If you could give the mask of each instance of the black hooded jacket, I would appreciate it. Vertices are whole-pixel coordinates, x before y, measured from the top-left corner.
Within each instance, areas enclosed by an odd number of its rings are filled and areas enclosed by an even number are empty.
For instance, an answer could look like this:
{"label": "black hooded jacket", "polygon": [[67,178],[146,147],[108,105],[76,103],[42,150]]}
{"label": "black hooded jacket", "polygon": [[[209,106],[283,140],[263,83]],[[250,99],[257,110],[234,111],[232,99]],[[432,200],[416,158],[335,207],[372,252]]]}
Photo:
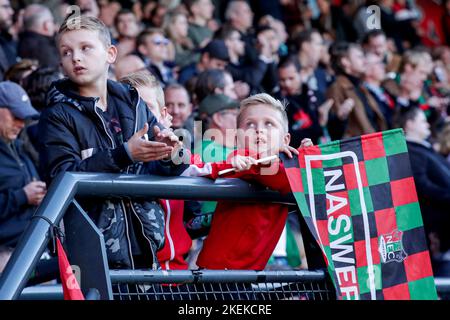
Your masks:
{"label": "black hooded jacket", "polygon": [[[71,80],[64,79],[55,82],[47,94],[47,107],[41,115],[39,130],[41,137],[40,159],[41,171],[45,181],[49,184],[60,172],[73,171],[78,172],[127,173],[140,174],[145,165],[141,162],[133,163],[128,153],[126,143],[117,146],[108,127],[100,114],[100,110],[96,105],[98,98],[79,97]],[[107,199],[103,202],[94,200],[80,202],[104,236],[110,266],[114,268],[157,267],[156,251],[164,245],[164,217],[162,209],[155,201],[139,202],[123,199]],[[108,96],[115,101],[124,141],[128,141],[134,133],[141,129],[146,121],[152,129],[156,124],[161,127],[133,87],[109,80],[107,86]],[[150,162],[153,167],[152,173],[163,175],[176,175],[183,171],[185,165],[176,165],[169,161]],[[138,255],[145,264],[137,266],[133,260]],[[154,138],[149,130],[149,139]]]}

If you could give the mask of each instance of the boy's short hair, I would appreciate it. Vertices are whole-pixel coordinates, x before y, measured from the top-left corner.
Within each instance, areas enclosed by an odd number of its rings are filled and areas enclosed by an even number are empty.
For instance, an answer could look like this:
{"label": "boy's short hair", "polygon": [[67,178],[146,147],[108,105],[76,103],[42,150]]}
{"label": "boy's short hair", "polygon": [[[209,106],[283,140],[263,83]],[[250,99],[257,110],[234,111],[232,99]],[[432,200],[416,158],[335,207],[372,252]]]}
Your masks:
{"label": "boy's short hair", "polygon": [[101,41],[107,49],[111,44],[111,36],[109,31],[105,24],[99,19],[91,16],[82,15],[80,16],[69,15],[64,21],[60,27],[57,36],[57,41],[59,41],[60,37],[65,33],[70,31],[83,29],[91,31],[97,31]]}
{"label": "boy's short hair", "polygon": [[164,107],[165,105],[164,97],[164,93],[160,83],[154,75],[144,69],[143,71],[134,72],[120,79],[119,81],[130,85],[136,88],[141,87],[148,87],[156,90],[156,99],[158,103],[160,109]]}
{"label": "boy's short hair", "polygon": [[242,115],[246,109],[252,106],[259,105],[266,105],[277,111],[281,114],[283,128],[284,128],[286,133],[288,133],[288,119],[286,111],[286,104],[274,98],[266,93],[259,93],[261,94],[256,94],[249,97],[240,102],[240,110],[239,114],[237,118],[238,127],[241,120]]}

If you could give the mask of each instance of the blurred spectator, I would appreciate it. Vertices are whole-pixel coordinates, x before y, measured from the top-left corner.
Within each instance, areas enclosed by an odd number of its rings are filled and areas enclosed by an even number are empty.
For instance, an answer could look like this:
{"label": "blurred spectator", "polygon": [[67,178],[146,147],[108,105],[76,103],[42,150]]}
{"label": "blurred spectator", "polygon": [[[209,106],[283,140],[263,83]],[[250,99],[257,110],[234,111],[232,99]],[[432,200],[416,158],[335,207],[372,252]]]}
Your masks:
{"label": "blurred spectator", "polygon": [[229,53],[224,41],[220,40],[213,40],[207,44],[201,51],[200,61],[197,63],[193,63],[187,66],[181,70],[179,75],[178,82],[182,84],[186,84],[189,80],[197,76],[202,72],[206,70],[213,69],[224,69],[228,63],[230,59]]}
{"label": "blurred spectator", "polygon": [[23,232],[29,223],[30,219],[38,205],[40,204],[46,193],[46,186],[44,182],[40,181],[36,167],[22,148],[22,142],[18,138],[19,132],[24,128],[26,118],[35,117],[39,114],[31,105],[27,93],[18,85],[11,82],[0,82],[0,117],[3,121],[0,121],[0,204],[0,246],[4,246],[14,248]]}
{"label": "blurred spectator", "polygon": [[[48,67],[40,67],[23,79],[23,87],[28,94],[32,105],[39,113],[46,108],[46,94],[53,82],[62,78],[63,76],[59,69]],[[38,168],[39,166],[39,154],[38,154],[40,139],[38,128],[38,120],[28,121],[25,123],[25,127],[20,134],[19,138],[23,141],[23,147]]]}
{"label": "blurred spectator", "polygon": [[202,140],[201,150],[195,150],[195,153],[200,155],[203,162],[223,161],[235,148],[236,129],[237,125],[237,118],[239,111],[239,102],[228,97],[222,94],[213,94],[206,97],[200,102],[199,109],[199,116],[203,121],[203,126],[204,136]]}
{"label": "blurred spectator", "polygon": [[275,19],[270,15],[267,15],[262,17],[259,21],[258,26],[268,26],[274,30],[277,38],[278,43],[279,42],[278,54],[281,58],[289,54],[288,53],[287,41],[289,37],[287,33],[286,28],[283,22],[279,20]]}
{"label": "blurred spectator", "polygon": [[99,17],[100,12],[98,4],[96,0],[75,0],[75,5],[79,6],[81,11],[81,14],[84,15],[95,17]]}
{"label": "blurred spectator", "polygon": [[303,69],[301,69],[296,57],[291,57],[281,62],[278,67],[278,71],[280,82],[282,97],[286,99],[288,103],[286,111],[288,117],[289,131],[291,135],[291,145],[298,147],[304,138],[310,138],[314,143],[318,143],[320,138],[326,134],[325,130],[328,120],[328,114],[331,107],[332,101],[323,104],[310,95],[310,91],[303,82],[305,75]]}
{"label": "blurred spectator", "polygon": [[433,63],[430,54],[421,50],[412,50],[404,53],[400,67],[399,73],[395,79],[389,79],[385,81],[383,85],[392,96],[396,98],[396,102],[398,106],[403,108],[420,107],[427,110],[427,116],[430,116],[431,111],[428,104],[426,102],[426,97],[424,91],[424,84],[431,72]]}
{"label": "blurred spectator", "polygon": [[388,45],[385,33],[381,30],[374,30],[369,32],[364,36],[363,41],[363,46],[366,51],[373,53],[379,56],[385,64],[387,73],[394,73],[394,77],[399,70],[400,65],[402,60],[401,56],[398,55],[391,51]]}
{"label": "blurred spectator", "polygon": [[170,51],[169,55],[176,65],[180,68],[182,68],[194,62],[198,62],[199,55],[193,53],[194,46],[191,40],[188,36],[188,22],[186,12],[178,10],[169,13],[166,17],[164,24],[164,29],[171,42],[169,45]]}
{"label": "blurred spectator", "polygon": [[122,7],[120,3],[118,1],[114,0],[98,0],[99,12],[99,14],[98,18],[103,21],[106,26],[111,29],[114,27],[115,23],[115,18]]}
{"label": "blurred spectator", "polygon": [[430,126],[426,119],[424,112],[418,108],[412,108],[400,114],[398,121],[398,126],[404,129],[407,141],[410,161],[418,196],[427,237],[429,242],[434,233],[440,243],[440,247],[430,251],[433,259],[439,258],[444,253],[450,249],[450,237],[448,231],[450,224],[450,217],[448,214],[448,209],[450,205],[450,164],[440,155],[434,151],[431,145],[427,140],[430,135]]}
{"label": "blurred spectator", "polygon": [[46,66],[55,68],[59,68],[59,53],[56,47],[54,35],[55,35],[56,28],[53,16],[50,10],[45,6],[37,4],[32,4],[25,8],[23,23],[24,31],[19,35],[18,52],[19,56],[22,58],[34,59],[38,61],[40,66]]}
{"label": "blurred spectator", "polygon": [[272,35],[267,33],[259,35],[257,48],[260,53],[259,57],[253,60],[249,60],[245,59],[245,44],[242,40],[242,36],[240,32],[233,27],[225,26],[221,31],[219,35],[227,47],[230,61],[226,68],[231,74],[235,81],[242,81],[246,83],[250,86],[251,92],[258,92],[262,91],[262,81],[270,65],[274,64],[272,45],[273,45],[267,37]]}
{"label": "blurred spectator", "polygon": [[169,40],[164,36],[164,32],[160,29],[153,28],[147,29],[140,33],[137,39],[137,48],[150,72],[155,75],[160,82],[164,85],[167,85],[175,81],[175,76],[172,69],[173,66],[169,65],[166,60],[168,56],[168,50]]}
{"label": "blurred spectator", "polygon": [[166,3],[162,2],[156,2],[156,5],[151,12],[150,17],[150,19],[147,26],[153,28],[162,28],[165,16],[169,10],[168,6]]}
{"label": "blurred spectator", "polygon": [[227,71],[216,69],[211,69],[203,72],[198,76],[196,84],[195,93],[196,100],[200,102],[207,96],[213,94],[223,94],[237,101],[238,97],[235,91],[234,81],[231,76]]}
{"label": "blurred spectator", "polygon": [[13,18],[14,12],[9,0],[0,0],[0,61],[0,81],[3,80],[4,74],[12,64],[16,63],[17,55],[17,45],[10,33],[10,29],[13,23]]}
{"label": "blurred spectator", "polygon": [[39,65],[37,61],[28,59],[24,59],[19,62],[11,66],[5,74],[5,80],[11,81],[16,83],[22,86],[23,84],[23,80],[34,71],[38,68]]}
{"label": "blurred spectator", "polygon": [[116,14],[114,21],[114,25],[118,34],[116,45],[118,51],[117,60],[132,53],[136,50],[136,39],[141,29],[138,21],[134,13],[127,9],[123,9]]}
{"label": "blurred spectator", "polygon": [[241,37],[245,44],[245,52],[244,63],[251,63],[255,61],[258,57],[258,53],[256,47],[256,40],[253,28],[253,22],[254,14],[247,1],[243,0],[234,0],[229,2],[226,8],[225,15],[225,25],[233,28],[240,31]]}
{"label": "blurred spectator", "polygon": [[173,128],[176,129],[184,128],[189,131],[193,138],[193,133],[194,123],[192,112],[193,110],[188,91],[182,85],[176,84],[172,84],[165,88],[164,92],[165,96],[165,101],[168,112],[173,118],[172,123]]}
{"label": "blurred spectator", "polygon": [[331,52],[332,65],[335,67],[337,76],[335,81],[330,87],[327,92],[327,96],[335,101],[333,108],[331,123],[329,123],[329,129],[332,140],[344,137],[351,137],[386,130],[387,124],[385,119],[375,100],[362,84],[362,78],[366,69],[364,53],[359,45],[347,43],[338,43],[332,47]]}
{"label": "blurred spectator", "polygon": [[378,54],[370,52],[366,54],[366,67],[364,79],[364,84],[367,89],[375,100],[379,108],[382,112],[389,128],[392,128],[392,120],[395,108],[395,102],[393,98],[386,92],[382,86],[382,84],[385,79],[386,74],[385,69],[385,65]]}
{"label": "blurred spectator", "polygon": [[417,33],[417,32],[411,22],[418,18],[418,15],[413,15],[404,19],[402,19],[401,15],[396,15],[396,11],[394,9],[394,0],[378,0],[377,3],[381,10],[381,14],[380,19],[381,23],[381,27],[388,37],[393,38],[397,48],[397,51],[401,53],[406,49],[414,47],[420,43],[420,38]]}
{"label": "blurred spectator", "polygon": [[296,39],[296,43],[298,50],[298,57],[300,65],[302,69],[303,77],[302,82],[304,82],[315,98],[319,103],[323,103],[325,100],[325,94],[329,84],[329,78],[325,70],[319,67],[319,63],[322,56],[323,46],[323,38],[317,30],[313,29],[309,29],[299,33]]}
{"label": "blurred spectator", "polygon": [[116,79],[120,79],[132,73],[142,70],[147,70],[146,66],[142,59],[137,56],[138,55],[131,54],[124,57],[123,57],[116,62],[114,66],[114,70]]}
{"label": "blurred spectator", "polygon": [[212,30],[208,28],[208,22],[212,19],[214,10],[214,6],[211,0],[186,0],[185,3],[190,15],[189,20],[188,36],[191,40],[195,48],[203,48],[208,43],[212,40],[213,32]]}

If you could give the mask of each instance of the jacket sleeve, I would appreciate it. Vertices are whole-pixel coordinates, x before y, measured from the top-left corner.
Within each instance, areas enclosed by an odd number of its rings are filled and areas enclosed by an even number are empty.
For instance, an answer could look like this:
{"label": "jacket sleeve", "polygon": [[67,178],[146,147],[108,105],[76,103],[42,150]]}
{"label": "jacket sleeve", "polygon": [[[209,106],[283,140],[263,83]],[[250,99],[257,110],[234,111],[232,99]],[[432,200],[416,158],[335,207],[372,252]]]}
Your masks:
{"label": "jacket sleeve", "polygon": [[6,190],[0,193],[0,221],[7,219],[12,215],[19,214],[24,211],[23,207],[27,205],[28,203],[26,195],[23,189],[12,189]]}
{"label": "jacket sleeve", "polygon": [[192,164],[183,174],[185,176],[200,176],[213,179],[222,178],[235,178],[244,180],[250,182],[255,182],[274,190],[284,193],[290,192],[290,188],[283,164],[278,161],[268,167],[257,165],[252,166],[249,170],[238,172],[231,172],[220,175],[218,174],[223,170],[230,169],[232,166],[230,161],[222,161],[224,162]]}
{"label": "jacket sleeve", "polygon": [[40,162],[41,175],[48,184],[61,172],[71,171],[78,172],[101,172],[110,173],[117,172],[133,163],[128,155],[124,144],[114,149],[99,150],[90,157],[82,160],[80,147],[71,127],[66,119],[50,109],[43,112],[39,124],[39,132],[41,133]]}

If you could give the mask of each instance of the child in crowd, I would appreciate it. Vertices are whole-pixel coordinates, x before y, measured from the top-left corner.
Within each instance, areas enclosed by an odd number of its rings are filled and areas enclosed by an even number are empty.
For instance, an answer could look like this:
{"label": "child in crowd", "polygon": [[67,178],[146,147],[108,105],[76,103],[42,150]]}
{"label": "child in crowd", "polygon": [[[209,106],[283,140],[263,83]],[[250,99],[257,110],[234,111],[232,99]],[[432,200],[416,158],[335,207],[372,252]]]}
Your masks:
{"label": "child in crowd", "polygon": [[[278,159],[268,167],[264,164],[258,164],[256,160],[283,153],[292,158],[292,153],[298,154],[297,150],[289,146],[290,138],[288,131],[288,121],[283,103],[266,94],[258,94],[241,101],[240,111],[237,121],[238,130],[237,135],[237,143],[238,149],[230,155],[228,161],[217,163],[208,163],[196,166],[191,165],[182,175],[207,176],[214,179],[219,178],[219,171],[234,168],[234,172],[221,175],[227,178],[239,178],[251,182],[256,182],[282,193],[290,193],[290,186],[282,162]],[[264,269],[279,239],[285,225],[288,212],[287,206],[283,204],[269,203],[265,204],[224,201],[219,203],[213,217],[209,234],[205,241],[197,261],[197,265],[202,268],[213,269],[239,269],[260,270]],[[303,139],[301,147],[312,145],[311,139]]]}
{"label": "child in crowd", "polygon": [[131,86],[136,88],[140,96],[144,101],[159,123],[163,125],[164,127],[169,128],[172,126],[172,116],[168,112],[167,108],[165,105],[164,92],[159,81],[149,72],[145,70],[132,73],[126,76],[119,80],[119,81],[130,85]]}
{"label": "child in crowd", "polygon": [[[185,165],[175,165],[169,158],[172,152],[183,153],[177,137],[158,123],[156,117],[151,113],[134,88],[124,84],[107,80],[109,66],[116,60],[117,50],[112,44],[108,28],[99,19],[89,16],[73,17],[69,16],[62,24],[58,33],[57,42],[62,68],[67,78],[55,82],[48,93],[47,107],[42,113],[39,125],[41,136],[40,165],[48,184],[59,174],[64,171],[142,174],[144,163],[150,162],[155,165],[155,171],[161,175],[176,174],[185,169]],[[154,270],[160,268],[155,253],[164,245],[164,216],[161,206],[155,201],[141,201],[125,199],[111,199],[102,201],[88,200],[79,201],[104,236],[109,264],[111,268],[150,268]]]}

